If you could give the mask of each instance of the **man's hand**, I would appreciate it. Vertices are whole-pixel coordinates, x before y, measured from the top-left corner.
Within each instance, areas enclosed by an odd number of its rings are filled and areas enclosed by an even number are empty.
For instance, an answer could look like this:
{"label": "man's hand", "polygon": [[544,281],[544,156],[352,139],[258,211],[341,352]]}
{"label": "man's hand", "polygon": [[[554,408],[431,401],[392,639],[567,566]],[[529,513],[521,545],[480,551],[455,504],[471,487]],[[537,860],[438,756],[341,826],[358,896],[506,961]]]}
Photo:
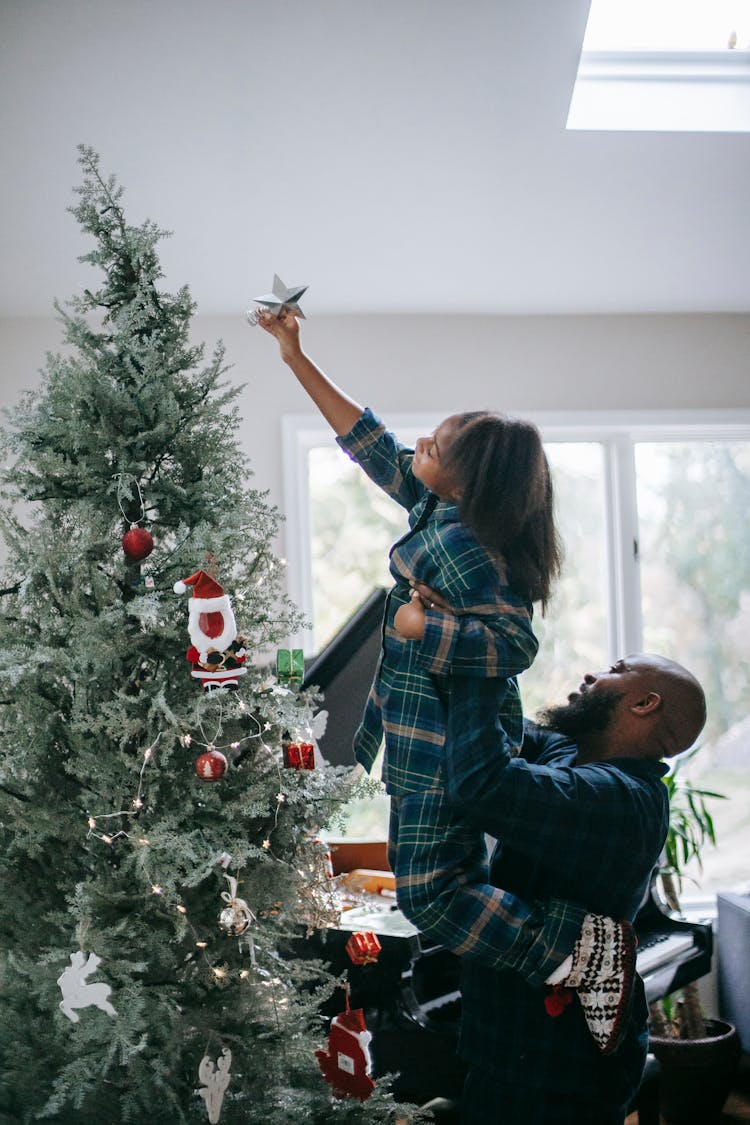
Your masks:
{"label": "man's hand", "polygon": [[278,316],[267,310],[258,310],[258,324],[277,339],[280,347],[281,357],[284,362],[290,363],[301,354],[299,323],[293,312],[283,309]]}
{"label": "man's hand", "polygon": [[406,639],[413,639],[420,640],[424,637],[425,619],[425,609],[446,613],[453,613],[452,609],[442,595],[424,583],[411,582],[410,603],[399,607],[394,617],[394,625],[397,631]]}
{"label": "man's hand", "polygon": [[440,593],[423,583],[412,582],[412,597],[418,597],[424,607],[448,613],[453,613],[452,609],[448,603]]}
{"label": "man's hand", "polygon": [[394,626],[398,633],[406,639],[413,640],[421,640],[424,634],[425,622],[425,610],[418,594],[413,590],[411,594],[411,600],[406,604],[399,607],[394,617]]}

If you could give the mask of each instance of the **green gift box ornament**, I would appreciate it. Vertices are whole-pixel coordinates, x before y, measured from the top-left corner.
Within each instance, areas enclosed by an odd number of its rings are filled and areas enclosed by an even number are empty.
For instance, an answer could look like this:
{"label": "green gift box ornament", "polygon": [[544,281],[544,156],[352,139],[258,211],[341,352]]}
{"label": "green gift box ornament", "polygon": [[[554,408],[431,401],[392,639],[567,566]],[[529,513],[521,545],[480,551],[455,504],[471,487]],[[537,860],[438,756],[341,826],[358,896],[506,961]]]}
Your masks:
{"label": "green gift box ornament", "polygon": [[277,654],[277,678],[279,683],[285,685],[302,683],[304,676],[304,657],[302,649],[278,649]]}

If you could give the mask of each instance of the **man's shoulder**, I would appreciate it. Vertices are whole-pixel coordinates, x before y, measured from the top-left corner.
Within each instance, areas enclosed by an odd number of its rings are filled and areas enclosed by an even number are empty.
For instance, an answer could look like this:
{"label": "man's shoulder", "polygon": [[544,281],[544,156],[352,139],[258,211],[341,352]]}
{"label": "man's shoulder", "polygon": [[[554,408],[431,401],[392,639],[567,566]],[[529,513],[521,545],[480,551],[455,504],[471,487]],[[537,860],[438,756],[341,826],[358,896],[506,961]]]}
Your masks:
{"label": "man's shoulder", "polygon": [[533,721],[526,719],[524,725],[522,756],[525,760],[546,764],[560,764],[571,765],[578,751],[577,745],[573,739],[568,736],[544,727]]}
{"label": "man's shoulder", "polygon": [[[524,733],[522,755],[525,759],[541,764],[573,766],[579,749],[576,743],[570,736],[548,729],[528,719],[524,721]],[[649,781],[661,779],[670,769],[661,759],[625,757],[618,757],[574,765],[576,770],[584,775],[587,771],[595,775],[620,774]]]}

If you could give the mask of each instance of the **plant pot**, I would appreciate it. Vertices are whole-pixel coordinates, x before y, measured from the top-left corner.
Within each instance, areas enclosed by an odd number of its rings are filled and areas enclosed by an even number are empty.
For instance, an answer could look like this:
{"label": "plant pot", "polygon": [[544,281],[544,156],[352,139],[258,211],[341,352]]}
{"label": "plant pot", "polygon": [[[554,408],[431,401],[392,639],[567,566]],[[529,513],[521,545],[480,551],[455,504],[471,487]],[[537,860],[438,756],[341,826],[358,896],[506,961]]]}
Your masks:
{"label": "plant pot", "polygon": [[662,1069],[660,1084],[660,1110],[665,1121],[671,1125],[711,1125],[718,1122],[739,1063],[741,1048],[738,1032],[732,1024],[721,1020],[705,1020],[708,1033],[705,1038],[691,1040],[650,1036],[649,1050],[659,1059]]}

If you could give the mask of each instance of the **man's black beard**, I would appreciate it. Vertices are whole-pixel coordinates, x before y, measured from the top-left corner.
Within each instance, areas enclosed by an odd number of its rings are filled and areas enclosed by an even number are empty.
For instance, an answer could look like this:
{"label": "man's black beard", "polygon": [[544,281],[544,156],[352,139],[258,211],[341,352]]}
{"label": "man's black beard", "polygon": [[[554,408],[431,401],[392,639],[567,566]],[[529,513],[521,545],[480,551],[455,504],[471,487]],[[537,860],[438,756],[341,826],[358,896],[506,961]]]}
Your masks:
{"label": "man's black beard", "polygon": [[586,691],[565,705],[553,706],[541,711],[537,716],[539,724],[545,728],[568,736],[575,740],[594,732],[600,733],[606,731],[609,726],[618,702],[624,694],[613,689],[600,689],[594,692]]}

